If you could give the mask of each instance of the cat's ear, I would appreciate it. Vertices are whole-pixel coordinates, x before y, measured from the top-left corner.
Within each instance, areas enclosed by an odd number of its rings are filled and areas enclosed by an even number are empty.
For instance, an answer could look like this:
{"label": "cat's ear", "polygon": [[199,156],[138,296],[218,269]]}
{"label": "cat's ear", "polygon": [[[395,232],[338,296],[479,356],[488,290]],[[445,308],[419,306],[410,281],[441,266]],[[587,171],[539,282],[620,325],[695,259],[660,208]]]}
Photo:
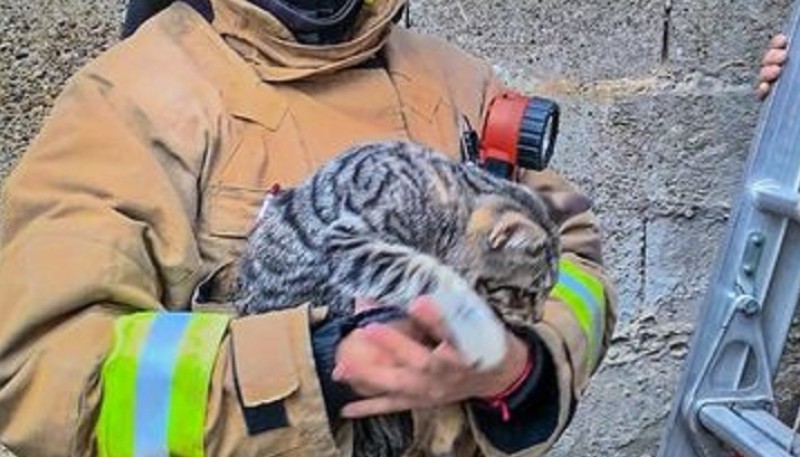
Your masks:
{"label": "cat's ear", "polygon": [[493,249],[523,249],[527,246],[539,243],[537,242],[548,235],[543,228],[519,212],[506,212],[499,217],[490,231],[488,236],[489,246]]}
{"label": "cat's ear", "polygon": [[591,209],[592,204],[589,198],[579,193],[570,191],[564,191],[560,192],[543,192],[538,195],[542,202],[549,217],[552,220],[556,227],[560,227],[567,219]]}

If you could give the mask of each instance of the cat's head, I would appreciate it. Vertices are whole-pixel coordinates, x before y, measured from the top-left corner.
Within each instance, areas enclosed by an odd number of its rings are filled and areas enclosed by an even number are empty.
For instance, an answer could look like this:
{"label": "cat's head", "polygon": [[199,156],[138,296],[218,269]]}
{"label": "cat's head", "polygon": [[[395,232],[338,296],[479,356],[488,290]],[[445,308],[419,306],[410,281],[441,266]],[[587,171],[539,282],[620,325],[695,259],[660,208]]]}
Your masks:
{"label": "cat's head", "polygon": [[544,202],[538,199],[529,204],[535,205],[535,211],[520,202],[504,196],[486,195],[478,198],[469,217],[459,262],[461,273],[482,297],[507,320],[537,321],[541,318],[542,306],[557,280],[560,245],[556,224],[549,217]]}

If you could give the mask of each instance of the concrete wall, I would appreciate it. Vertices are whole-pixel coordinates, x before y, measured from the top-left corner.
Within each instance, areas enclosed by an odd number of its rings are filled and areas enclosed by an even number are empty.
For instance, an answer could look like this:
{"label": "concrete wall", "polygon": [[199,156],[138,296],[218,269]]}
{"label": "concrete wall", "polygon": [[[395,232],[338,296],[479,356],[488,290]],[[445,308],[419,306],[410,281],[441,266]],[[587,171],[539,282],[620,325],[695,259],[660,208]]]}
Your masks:
{"label": "concrete wall", "polygon": [[[554,451],[555,456],[642,457],[654,454],[692,328],[692,321],[707,280],[708,270],[723,233],[759,108],[751,92],[759,57],[768,39],[788,18],[790,0],[526,0],[520,1],[430,0],[413,1],[411,19],[417,29],[441,36],[494,62],[500,75],[519,89],[555,97],[563,107],[563,130],[555,165],[593,196],[605,229],[608,262],[621,289],[621,317],[612,349],[580,407],[575,422]],[[1,0],[0,11],[0,179],[5,176],[34,133],[66,77],[89,58],[114,41],[121,8],[120,0]],[[795,400],[796,394],[786,390],[787,401]]]}

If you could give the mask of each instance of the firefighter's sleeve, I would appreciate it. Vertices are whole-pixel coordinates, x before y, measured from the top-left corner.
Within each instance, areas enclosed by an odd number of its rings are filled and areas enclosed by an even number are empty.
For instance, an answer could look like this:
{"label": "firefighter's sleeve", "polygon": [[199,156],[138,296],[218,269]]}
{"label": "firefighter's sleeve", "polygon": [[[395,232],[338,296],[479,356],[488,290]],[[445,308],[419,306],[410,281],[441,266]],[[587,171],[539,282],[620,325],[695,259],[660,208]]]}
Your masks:
{"label": "firefighter's sleeve", "polygon": [[[74,78],[56,105],[44,128],[6,184],[2,202],[3,227],[0,250],[0,440],[18,456],[123,456],[150,455],[213,456],[328,455],[334,448],[313,363],[308,313],[302,308],[266,316],[232,319],[223,314],[175,312],[189,307],[191,284],[197,279],[200,259],[193,231],[202,154],[191,155],[179,147],[192,145],[155,138],[148,114],[115,95],[114,83],[95,73]],[[165,126],[185,138],[209,138],[196,130],[203,122]]]}

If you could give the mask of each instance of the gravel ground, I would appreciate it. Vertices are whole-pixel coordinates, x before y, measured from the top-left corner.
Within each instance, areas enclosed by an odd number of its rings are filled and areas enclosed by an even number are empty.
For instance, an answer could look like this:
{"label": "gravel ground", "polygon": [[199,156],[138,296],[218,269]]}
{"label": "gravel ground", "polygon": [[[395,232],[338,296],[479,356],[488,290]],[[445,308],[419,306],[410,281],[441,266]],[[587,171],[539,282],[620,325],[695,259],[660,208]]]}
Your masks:
{"label": "gravel ground", "polygon": [[61,89],[66,78],[116,40],[122,7],[122,1],[96,0],[1,0],[0,5],[0,125],[4,126],[0,132],[0,180],[8,173],[31,139]]}

